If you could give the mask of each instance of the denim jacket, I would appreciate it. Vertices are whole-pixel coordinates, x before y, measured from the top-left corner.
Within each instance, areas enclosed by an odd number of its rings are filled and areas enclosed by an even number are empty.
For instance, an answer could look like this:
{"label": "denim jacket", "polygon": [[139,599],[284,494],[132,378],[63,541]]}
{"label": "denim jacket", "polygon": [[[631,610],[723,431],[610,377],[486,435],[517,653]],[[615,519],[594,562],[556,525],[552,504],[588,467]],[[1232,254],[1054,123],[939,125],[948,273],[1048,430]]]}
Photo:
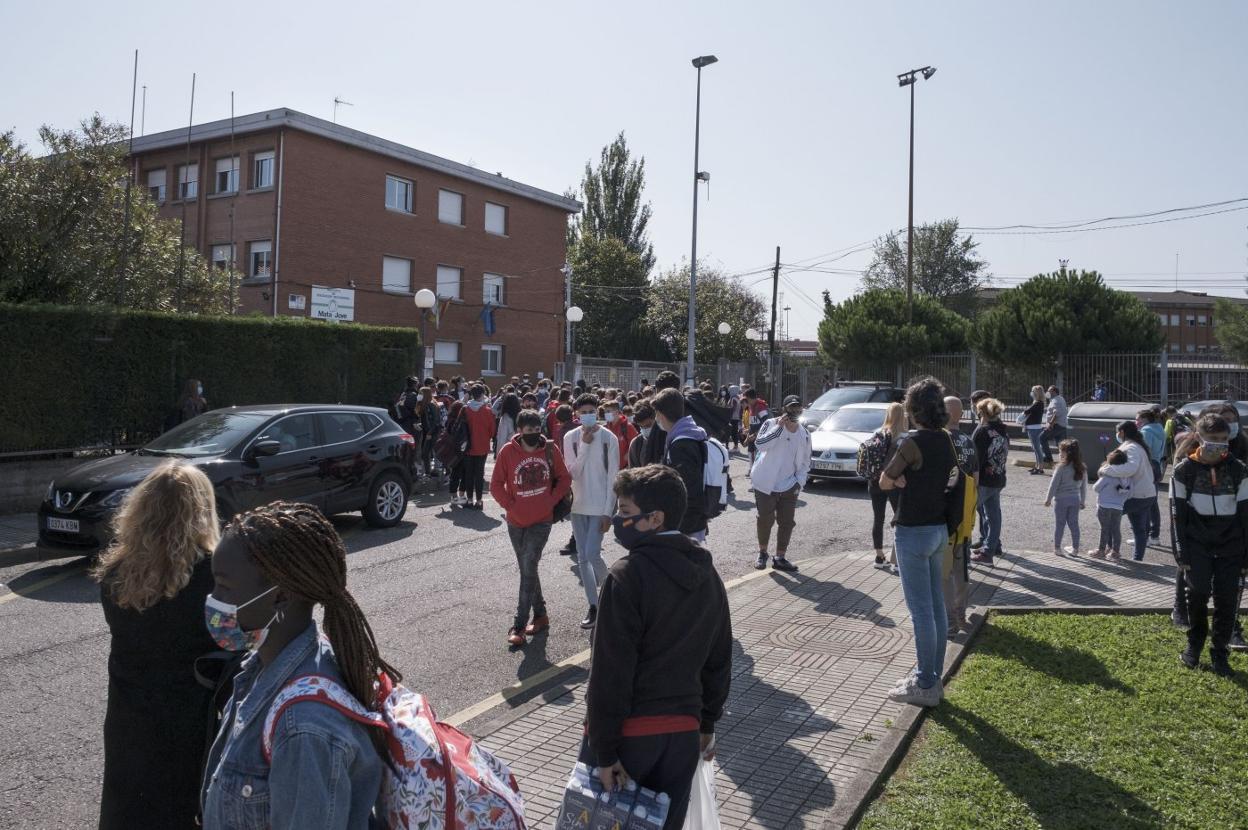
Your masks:
{"label": "denim jacket", "polygon": [[303,702],[290,705],[277,721],[273,737],[272,764],[266,763],[262,750],[262,730],[273,699],[292,677],[319,673],[343,682],[328,642],[319,639],[316,623],[289,643],[271,665],[265,666],[256,653],[244,660],[222,720],[222,727],[209,753],[201,795],[205,830],[240,830],[328,828],[369,828],[373,823],[372,811],[378,799],[384,767],[364,727],[321,703]]}

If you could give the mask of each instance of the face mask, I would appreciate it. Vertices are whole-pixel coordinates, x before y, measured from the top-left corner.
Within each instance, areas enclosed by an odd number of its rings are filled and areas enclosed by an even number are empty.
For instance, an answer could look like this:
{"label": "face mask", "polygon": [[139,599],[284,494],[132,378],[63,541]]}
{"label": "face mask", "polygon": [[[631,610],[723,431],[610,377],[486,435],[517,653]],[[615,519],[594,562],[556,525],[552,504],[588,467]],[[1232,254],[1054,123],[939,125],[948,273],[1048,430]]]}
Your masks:
{"label": "face mask", "polygon": [[612,522],[615,538],[625,548],[631,550],[655,531],[643,531],[638,528],[636,523],[649,517],[651,513],[629,516],[624,516],[617,514],[612,517]]}
{"label": "face mask", "polygon": [[274,586],[240,605],[232,605],[220,601],[210,594],[205,601],[205,619],[207,630],[219,647],[226,651],[240,652],[259,648],[266,639],[270,627],[277,618],[277,613],[263,628],[249,631],[242,629],[237,616],[241,609],[276,590]]}
{"label": "face mask", "polygon": [[523,434],[519,437],[522,443],[531,448],[537,447],[541,440],[541,435],[536,433],[531,434]]}
{"label": "face mask", "polygon": [[618,413],[613,411],[609,411],[605,413],[605,419],[607,423],[613,423],[617,420]]}
{"label": "face mask", "polygon": [[581,414],[579,417],[580,423],[584,426],[595,426],[597,423],[597,416],[594,414]]}
{"label": "face mask", "polygon": [[800,408],[790,408],[785,411],[791,418],[796,419],[802,414],[803,410]]}
{"label": "face mask", "polygon": [[204,391],[202,385],[198,386],[197,387],[197,395],[202,397]]}
{"label": "face mask", "polygon": [[644,439],[648,439],[652,432],[653,426],[648,427],[640,427],[640,433]]}
{"label": "face mask", "polygon": [[1229,442],[1214,442],[1201,440],[1200,445],[1203,451],[1209,454],[1221,457],[1225,457],[1229,452]]}
{"label": "face mask", "polygon": [[1229,437],[1232,441],[1238,436],[1240,429],[1240,425],[1238,422],[1234,422],[1229,425]]}

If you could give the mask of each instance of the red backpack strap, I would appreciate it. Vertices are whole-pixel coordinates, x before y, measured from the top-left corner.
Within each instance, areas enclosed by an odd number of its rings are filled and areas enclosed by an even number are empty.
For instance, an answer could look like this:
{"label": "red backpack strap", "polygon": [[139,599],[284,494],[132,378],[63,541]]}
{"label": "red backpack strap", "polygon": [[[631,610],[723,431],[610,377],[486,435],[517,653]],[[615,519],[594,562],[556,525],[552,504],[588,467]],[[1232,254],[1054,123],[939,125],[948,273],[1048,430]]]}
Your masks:
{"label": "red backpack strap", "polygon": [[262,750],[266,763],[271,763],[273,739],[280,716],[292,705],[301,702],[314,702],[329,706],[349,718],[364,725],[381,729],[389,733],[390,728],[380,713],[367,710],[338,681],[323,675],[310,674],[292,678],[276,696],[266,716],[262,737]]}

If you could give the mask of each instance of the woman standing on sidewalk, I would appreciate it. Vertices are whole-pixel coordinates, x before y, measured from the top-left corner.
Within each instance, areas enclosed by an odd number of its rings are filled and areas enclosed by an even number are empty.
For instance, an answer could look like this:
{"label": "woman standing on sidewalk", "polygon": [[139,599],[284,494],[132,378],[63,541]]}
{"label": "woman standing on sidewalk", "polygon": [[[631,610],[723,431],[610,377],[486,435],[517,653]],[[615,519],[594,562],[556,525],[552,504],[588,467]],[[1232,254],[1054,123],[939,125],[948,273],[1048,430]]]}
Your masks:
{"label": "woman standing on sidewalk", "polygon": [[1117,425],[1116,437],[1120,444],[1118,448],[1126,454],[1128,463],[1117,465],[1103,464],[1097,475],[1109,475],[1131,483],[1131,496],[1124,504],[1124,510],[1133,532],[1135,545],[1134,561],[1142,561],[1147,547],[1151,506],[1155,504],[1157,492],[1148,448],[1135,421],[1123,421]]}
{"label": "woman standing on sidewalk", "polygon": [[153,472],[129,494],[114,521],[118,536],[92,573],[101,585],[101,598],[111,637],[108,665],[108,696],[104,727],[104,769],[99,828],[196,828],[198,792],[213,704],[213,691],[198,685],[194,672],[195,659],[218,649],[203,626],[203,605],[213,586],[209,555],[218,542],[218,523],[213,486],[197,467],[171,461]]}
{"label": "woman standing on sidewalk", "polygon": [[1033,475],[1044,475],[1044,446],[1041,435],[1045,427],[1043,420],[1046,405],[1044,388],[1039,385],[1034,385],[1031,390],[1032,402],[1021,415],[1021,423],[1030,442],[1035,456],[1035,462],[1030,472]]}
{"label": "woman standing on sidewalk", "polygon": [[979,468],[977,498],[982,544],[980,551],[972,556],[972,561],[991,565],[996,557],[1002,555],[1001,533],[1002,527],[1001,495],[1006,485],[1009,447],[1009,438],[1006,429],[999,419],[1004,406],[996,398],[984,398],[974,405],[981,422],[973,434]]}
{"label": "woman standing on sidewalk", "polygon": [[945,655],[947,622],[943,596],[943,563],[951,526],[956,529],[961,513],[963,484],[952,436],[944,430],[948,417],[942,385],[930,378],[913,384],[907,392],[905,408],[915,429],[900,442],[896,453],[879,480],[883,491],[901,488],[895,542],[904,597],[912,618],[917,656],[917,669],[889,692],[890,700],[935,707],[944,696],[941,680]]}

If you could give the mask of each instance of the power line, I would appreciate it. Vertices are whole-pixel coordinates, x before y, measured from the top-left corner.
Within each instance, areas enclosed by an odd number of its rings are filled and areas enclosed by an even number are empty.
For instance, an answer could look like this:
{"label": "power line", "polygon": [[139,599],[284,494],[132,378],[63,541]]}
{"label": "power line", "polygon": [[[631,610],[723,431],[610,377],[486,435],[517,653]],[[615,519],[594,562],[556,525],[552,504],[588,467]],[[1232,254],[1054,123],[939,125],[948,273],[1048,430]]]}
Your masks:
{"label": "power line", "polygon": [[1248,201],[1248,196],[1227,200],[1186,207],[1169,208],[1164,210],[1120,216],[1113,216],[1092,220],[1038,224],[1023,224],[999,226],[960,226],[960,230],[989,231],[1023,230],[1027,229],[1044,230],[1075,229],[1103,223],[1149,218],[1177,213],[1223,207]]}
{"label": "power line", "polygon": [[1241,211],[1248,210],[1248,204],[1242,206],[1184,216],[1180,216],[1163,219],[1106,226],[1047,230],[1011,231],[977,230],[968,226],[964,230],[975,230],[980,236],[991,235],[1007,235],[1020,236],[1083,233],[1121,229],[1175,222]]}

